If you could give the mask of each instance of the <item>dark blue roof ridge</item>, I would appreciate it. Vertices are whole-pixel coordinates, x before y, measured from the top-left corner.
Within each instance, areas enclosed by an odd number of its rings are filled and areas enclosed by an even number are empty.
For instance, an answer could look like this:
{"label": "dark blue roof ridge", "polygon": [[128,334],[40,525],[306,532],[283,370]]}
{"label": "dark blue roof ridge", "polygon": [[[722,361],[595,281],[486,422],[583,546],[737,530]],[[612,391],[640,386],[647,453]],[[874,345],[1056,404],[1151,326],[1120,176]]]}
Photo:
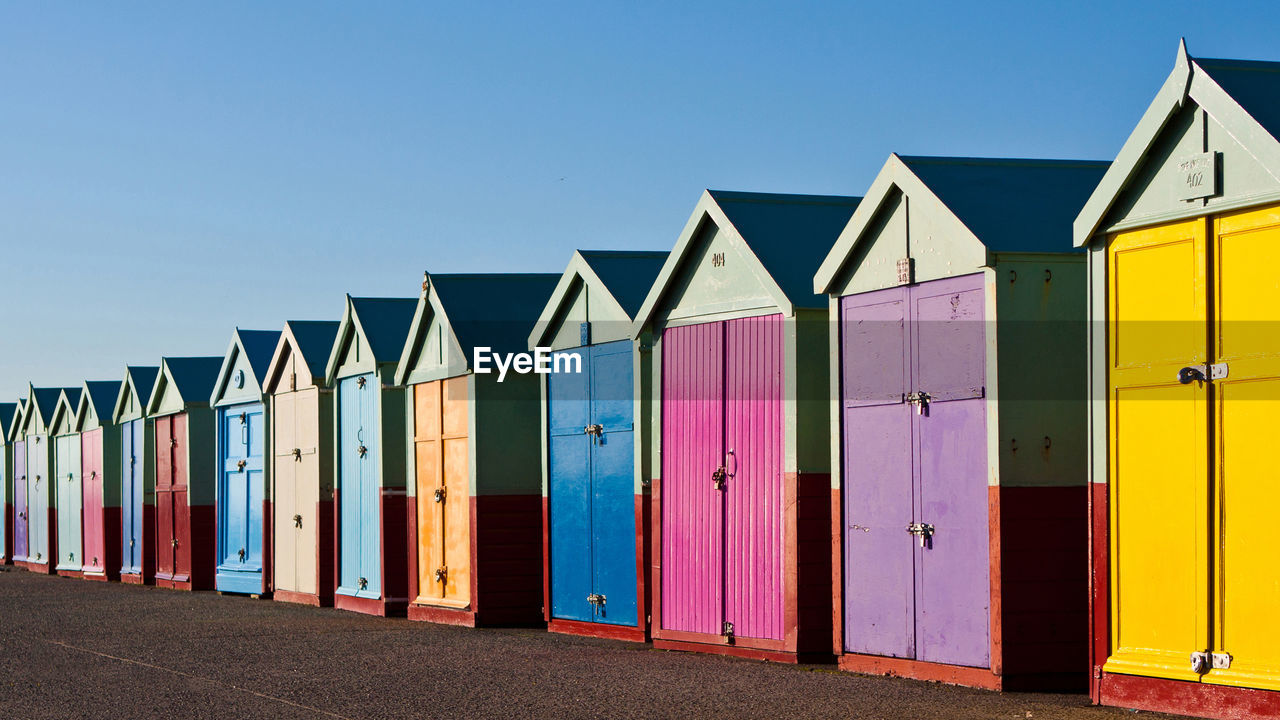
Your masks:
{"label": "dark blue roof ridge", "polygon": [[1108,167],[1111,161],[1102,160],[1041,158],[1012,158],[948,156],[906,155],[898,154],[899,158],[908,165],[923,164],[968,165],[998,167],[1002,166],[1015,167]]}
{"label": "dark blue roof ridge", "polygon": [[296,350],[302,357],[311,372],[322,374],[341,325],[341,321],[331,320],[291,320],[286,322],[296,345]]}
{"label": "dark blue roof ridge", "polygon": [[576,252],[585,257],[594,257],[598,256],[609,257],[666,257],[670,252],[666,250],[582,250],[580,249]]}
{"label": "dark blue roof ridge", "polygon": [[85,386],[88,391],[89,398],[99,415],[107,415],[112,412],[114,403],[119,394],[123,382],[118,380],[99,380],[97,381],[86,381]]}
{"label": "dark blue roof ridge", "polygon": [[374,358],[380,363],[397,361],[411,327],[418,303],[418,298],[403,298],[387,297],[373,298],[349,296],[354,313],[360,318],[359,323],[369,344]]}
{"label": "dark blue roof ridge", "polygon": [[1191,61],[1208,71],[1217,68],[1226,68],[1244,70],[1252,70],[1268,72],[1280,72],[1280,62],[1276,61],[1223,58],[1208,58],[1192,57]]}
{"label": "dark blue roof ridge", "polygon": [[628,316],[634,318],[670,254],[670,251],[584,251],[578,250],[579,254]]}
{"label": "dark blue roof ridge", "polygon": [[168,368],[179,393],[185,403],[207,401],[211,395],[224,359],[222,356],[184,356],[182,357],[165,357],[164,361]]}
{"label": "dark blue roof ridge", "polygon": [[126,376],[131,379],[133,390],[137,394],[140,404],[144,407],[149,403],[151,391],[161,367],[146,365],[126,365]]}
{"label": "dark blue roof ridge", "polygon": [[446,316],[454,336],[466,355],[470,356],[473,348],[481,345],[491,347],[497,352],[518,352],[527,350],[527,337],[561,278],[563,273],[498,273],[494,274],[430,274],[431,284]]}
{"label": "dark blue roof ridge", "polygon": [[278,330],[253,330],[237,328],[236,332],[254,374],[260,381],[265,379],[264,376],[282,332]]}

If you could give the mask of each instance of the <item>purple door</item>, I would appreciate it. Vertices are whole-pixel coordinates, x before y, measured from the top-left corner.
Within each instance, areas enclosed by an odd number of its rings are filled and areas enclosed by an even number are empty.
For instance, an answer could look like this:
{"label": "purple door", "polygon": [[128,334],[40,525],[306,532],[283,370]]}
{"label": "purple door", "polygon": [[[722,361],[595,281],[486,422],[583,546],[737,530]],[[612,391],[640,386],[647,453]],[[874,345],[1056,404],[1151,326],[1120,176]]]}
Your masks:
{"label": "purple door", "polygon": [[906,287],[844,297],[841,318],[844,439],[844,646],[846,651],[906,658],[915,658],[914,545],[904,529],[914,516],[913,498],[912,407],[905,402],[909,381],[909,359],[906,323],[908,300]]}
{"label": "purple door", "polygon": [[12,551],[12,560],[25,561],[28,555],[28,510],[26,466],[26,440],[19,440],[14,443],[14,471],[13,475],[14,487],[14,526],[13,530],[14,544]]}
{"label": "purple door", "polygon": [[663,335],[662,571],[662,628],[719,635],[730,627],[737,637],[782,639],[785,590],[782,585],[783,521],[783,323],[780,315],[670,328]]}
{"label": "purple door", "polygon": [[975,275],[847,297],[842,302],[842,379],[844,410],[844,493],[845,647],[846,651],[983,667],[989,666],[989,543],[986,470],[984,277]]}

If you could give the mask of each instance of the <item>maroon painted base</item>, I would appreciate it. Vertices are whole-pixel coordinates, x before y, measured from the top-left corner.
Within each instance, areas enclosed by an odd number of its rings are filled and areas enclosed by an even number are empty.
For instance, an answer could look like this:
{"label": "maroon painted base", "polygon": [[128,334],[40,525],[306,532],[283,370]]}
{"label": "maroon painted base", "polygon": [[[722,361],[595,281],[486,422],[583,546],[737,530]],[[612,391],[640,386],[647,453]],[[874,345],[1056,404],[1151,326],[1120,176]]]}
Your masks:
{"label": "maroon painted base", "polygon": [[124,584],[141,585],[153,584],[153,579],[146,579],[142,574],[134,573],[122,573],[120,576],[120,582]]}
{"label": "maroon painted base", "polygon": [[636,626],[624,626],[568,620],[558,619],[551,619],[547,628],[549,632],[632,642],[646,642],[647,634],[643,628]]}
{"label": "maroon painted base", "polygon": [[320,597],[316,594],[305,593],[282,590],[275,590],[272,594],[272,599],[276,601],[320,607],[322,606]]}
{"label": "maroon painted base", "polygon": [[121,528],[122,516],[120,507],[104,507],[103,512],[104,544],[105,554],[101,568],[87,566],[82,569],[84,579],[100,581],[118,581],[120,576],[122,544]]}
{"label": "maroon painted base", "polygon": [[56,575],[63,577],[82,579],[84,578],[84,574],[82,570],[56,570]]}
{"label": "maroon painted base", "polygon": [[359,598],[341,594],[335,594],[334,607],[338,609],[383,617],[397,617],[405,615],[406,601],[388,601],[377,599]]}
{"label": "maroon painted base", "polygon": [[14,547],[13,531],[14,523],[14,509],[13,505],[9,503],[5,503],[3,507],[4,517],[5,520],[3,537],[0,537],[0,565],[8,565],[12,563],[12,554],[8,551]]}
{"label": "maroon painted base", "polygon": [[193,591],[194,589],[191,580],[181,580],[162,577],[155,578],[155,587],[184,591]]}
{"label": "maroon painted base", "polygon": [[829,663],[832,655],[825,653],[798,653],[757,648],[738,644],[693,642],[659,639],[655,638],[652,643],[655,649],[714,654],[792,664],[803,663]]}
{"label": "maroon painted base", "polygon": [[430,622],[434,623],[466,627],[477,627],[476,614],[470,610],[464,609],[449,608],[418,604],[409,604],[407,611],[408,620]]}
{"label": "maroon painted base", "polygon": [[39,574],[54,574],[54,566],[48,563],[39,563],[27,561],[16,563],[28,571]]}
{"label": "maroon painted base", "polygon": [[108,582],[112,580],[106,573],[99,573],[85,572],[81,578],[85,580],[99,582]]}
{"label": "maroon painted base", "polygon": [[1097,685],[1099,704],[1149,711],[1191,715],[1222,720],[1248,720],[1280,717],[1280,692],[1126,675],[1104,673]]}

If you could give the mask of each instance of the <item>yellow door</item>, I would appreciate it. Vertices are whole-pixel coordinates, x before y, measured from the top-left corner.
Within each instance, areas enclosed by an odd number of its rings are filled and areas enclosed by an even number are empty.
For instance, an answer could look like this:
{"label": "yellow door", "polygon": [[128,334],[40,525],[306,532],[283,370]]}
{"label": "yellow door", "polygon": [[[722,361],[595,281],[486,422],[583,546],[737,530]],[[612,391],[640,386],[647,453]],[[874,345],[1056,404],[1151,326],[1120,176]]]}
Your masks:
{"label": "yellow door", "polygon": [[1199,676],[1191,671],[1190,654],[1208,648],[1209,563],[1208,522],[1209,414],[1206,382],[1179,383],[1180,368],[1207,363],[1208,347],[1205,271],[1205,220],[1200,220],[1119,234],[1108,244],[1108,285],[1111,589],[1112,654],[1104,666],[1107,671],[1198,681]]}
{"label": "yellow door", "polygon": [[1280,471],[1276,464],[1276,422],[1280,415],[1280,254],[1280,207],[1221,216],[1215,222],[1214,271],[1214,340],[1218,363],[1225,363],[1226,377],[1212,382],[1215,399],[1215,489],[1214,536],[1220,539],[1214,557],[1214,652],[1230,654],[1230,668],[1210,670],[1203,681],[1280,690],[1280,623],[1275,616],[1280,608],[1280,556],[1276,551],[1276,507],[1280,497]]}
{"label": "yellow door", "polygon": [[416,488],[418,526],[418,602],[455,607],[466,607],[470,600],[470,517],[468,439],[469,414],[466,376],[414,385]]}

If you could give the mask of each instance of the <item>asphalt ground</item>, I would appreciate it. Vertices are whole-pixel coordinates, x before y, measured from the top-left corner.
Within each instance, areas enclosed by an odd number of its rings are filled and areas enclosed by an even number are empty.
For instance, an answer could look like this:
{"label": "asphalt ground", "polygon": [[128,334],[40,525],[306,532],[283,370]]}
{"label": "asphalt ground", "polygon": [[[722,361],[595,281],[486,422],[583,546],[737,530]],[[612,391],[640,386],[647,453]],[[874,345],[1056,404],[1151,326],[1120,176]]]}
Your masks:
{"label": "asphalt ground", "polygon": [[852,675],[826,666],[791,666],[707,655],[654,650],[646,645],[551,634],[534,630],[477,630],[390,619],[254,599],[39,576],[11,568],[0,568],[0,718],[633,718],[934,718],[1083,719],[1171,717],[1091,706],[1085,696],[990,692],[901,679]]}

